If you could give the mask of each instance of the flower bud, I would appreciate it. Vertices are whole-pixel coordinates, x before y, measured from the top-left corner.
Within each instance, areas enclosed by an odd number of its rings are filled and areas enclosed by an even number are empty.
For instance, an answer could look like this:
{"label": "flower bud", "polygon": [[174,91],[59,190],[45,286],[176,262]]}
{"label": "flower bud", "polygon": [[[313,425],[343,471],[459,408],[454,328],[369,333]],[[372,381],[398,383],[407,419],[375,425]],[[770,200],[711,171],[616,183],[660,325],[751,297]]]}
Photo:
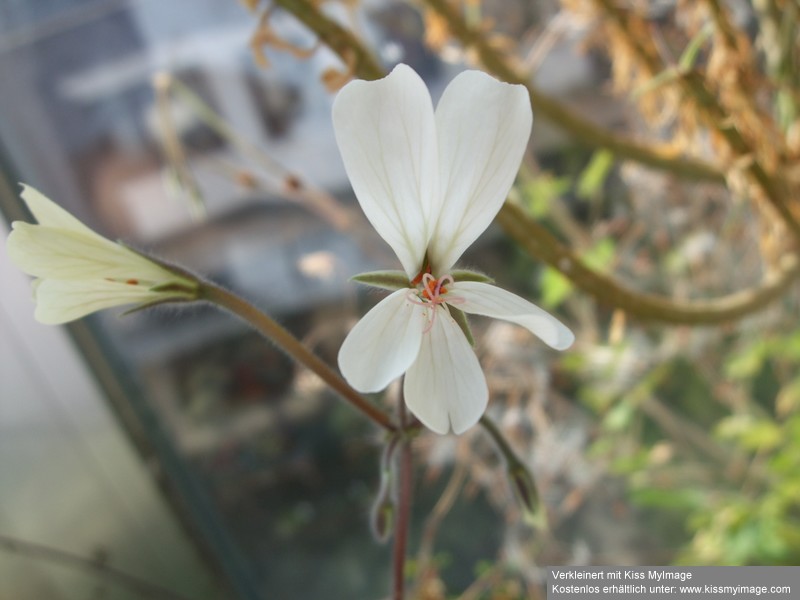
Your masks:
{"label": "flower bud", "polygon": [[383,489],[382,492],[373,508],[371,518],[371,527],[376,540],[380,543],[386,543],[393,533],[396,513],[396,507],[391,494],[385,493]]}
{"label": "flower bud", "polygon": [[534,525],[538,527],[546,527],[546,516],[542,507],[532,474],[521,464],[517,464],[509,467],[507,473],[516,496],[526,516],[526,520],[530,521]]}

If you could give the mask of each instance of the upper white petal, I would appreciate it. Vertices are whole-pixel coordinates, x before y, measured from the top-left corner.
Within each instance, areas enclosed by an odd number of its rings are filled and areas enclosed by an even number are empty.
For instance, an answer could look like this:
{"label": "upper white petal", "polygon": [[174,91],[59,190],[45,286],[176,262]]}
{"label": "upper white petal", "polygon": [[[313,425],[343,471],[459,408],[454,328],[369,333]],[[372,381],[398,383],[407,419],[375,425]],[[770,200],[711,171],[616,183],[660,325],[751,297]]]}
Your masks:
{"label": "upper white petal", "polygon": [[67,211],[48,198],[36,189],[25,184],[21,184],[23,189],[20,195],[39,224],[51,227],[69,230],[87,235],[96,236],[103,239]]}
{"label": "upper white petal", "polygon": [[440,177],[440,193],[444,202],[430,243],[429,254],[435,272],[447,272],[465,250],[489,225],[501,207],[514,181],[530,135],[532,115],[528,93],[523,86],[502,83],[479,71],[467,71],[458,75],[446,89],[436,109],[436,123],[439,153]]}
{"label": "upper white petal", "polygon": [[404,373],[414,361],[418,355],[425,323],[424,308],[409,302],[407,298],[410,290],[402,289],[394,292],[371,309],[356,325],[349,333],[339,351],[338,361],[341,372],[347,381],[357,390],[363,392],[374,392],[385,388],[390,382]]}
{"label": "upper white petal", "polygon": [[459,326],[443,307],[436,307],[437,314],[431,329],[423,338],[418,357],[407,373],[404,384],[404,394],[406,403],[411,412],[428,428],[440,434],[446,434],[451,428],[458,435],[477,423],[484,412],[488,402],[488,388],[479,361]]}
{"label": "upper white petal", "polygon": [[568,348],[574,342],[574,334],[556,318],[530,302],[512,293],[492,285],[476,282],[457,282],[448,287],[448,295],[462,300],[454,305],[465,312],[506,320],[525,327],[554,349],[561,350]]}
{"label": "upper white petal", "polygon": [[63,280],[48,279],[34,281],[36,305],[35,318],[40,322],[46,324],[62,324],[82,317],[105,308],[128,304],[155,301],[163,297],[169,297],[169,294],[153,292],[142,286],[130,285],[121,282],[102,280]]}
{"label": "upper white petal", "polygon": [[349,179],[363,211],[371,224],[396,253],[409,277],[413,278],[420,271],[431,231],[430,225],[438,211],[439,200],[437,146],[432,102],[426,86],[417,74],[406,65],[399,65],[386,77],[377,81],[354,81],[345,86],[336,97],[333,107],[333,123],[337,141]]}
{"label": "upper white petal", "polygon": [[17,267],[33,276],[61,279],[105,278],[114,279],[138,279],[152,283],[167,281],[177,278],[174,274],[141,256],[88,230],[88,234],[71,228],[66,229],[20,222],[15,222],[7,241],[7,250],[10,259]]}

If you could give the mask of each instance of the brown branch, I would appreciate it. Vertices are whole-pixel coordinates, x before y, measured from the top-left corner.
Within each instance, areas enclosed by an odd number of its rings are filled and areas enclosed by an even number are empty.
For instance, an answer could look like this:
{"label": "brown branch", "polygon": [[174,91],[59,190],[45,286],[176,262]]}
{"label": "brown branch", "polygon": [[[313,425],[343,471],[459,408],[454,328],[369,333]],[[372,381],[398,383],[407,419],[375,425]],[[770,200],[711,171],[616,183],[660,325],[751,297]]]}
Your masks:
{"label": "brown branch", "polygon": [[735,320],[761,309],[784,293],[800,275],[800,262],[795,254],[786,254],[775,271],[767,274],[759,287],[749,289],[715,299],[681,302],[655,295],[633,290],[586,266],[575,253],[556,239],[548,230],[528,216],[520,207],[507,202],[496,218],[507,234],[523,247],[526,251],[561,272],[579,288],[595,297],[600,303],[623,310],[628,314],[641,320],[692,325],[713,324]]}
{"label": "brown branch", "polygon": [[464,47],[474,49],[485,68],[504,81],[522,85],[527,88],[532,106],[537,113],[555,124],[574,137],[580,143],[594,147],[607,149],[620,158],[632,160],[654,168],[671,172],[684,178],[723,181],[723,174],[714,166],[702,160],[677,156],[673,150],[637,142],[615,134],[585,119],[565,106],[563,102],[546,95],[533,85],[529,74],[519,72],[503,55],[490,45],[483,33],[470,27],[459,11],[446,0],[424,0],[425,4],[447,21],[450,31]]}
{"label": "brown branch", "polygon": [[[470,28],[460,14],[444,0],[425,0],[426,4],[446,19],[453,35],[458,38],[465,47],[474,47],[484,66],[496,76],[508,82],[524,85],[529,93],[532,105],[538,114],[551,121],[575,138],[577,142],[594,147],[605,148],[621,158],[628,159],[691,179],[723,181],[723,174],[712,165],[703,161],[676,156],[674,151],[637,142],[615,134],[587,120],[568,108],[561,102],[546,95],[532,85],[528,76],[517,72],[486,41],[481,33]],[[368,80],[377,79],[386,75],[379,63],[354,35],[318,11],[313,0],[275,0],[275,4],[291,13],[313,31],[347,63],[351,54],[356,54],[354,71],[360,78]]]}
{"label": "brown branch", "polygon": [[202,282],[199,292],[201,298],[232,313],[251,326],[293,359],[313,372],[342,398],[378,425],[391,432],[395,431],[396,427],[387,414],[364,398],[359,392],[354,389],[337,373],[316,355],[307,348],[287,330],[267,315],[240,297],[222,288],[208,282]]}
{"label": "brown branch", "polygon": [[318,10],[318,2],[311,0],[274,0],[274,4],[281,7],[292,14],[312,31],[347,64],[352,64],[354,71],[360,78],[368,80],[379,79],[385,75],[383,68],[370,51],[363,46],[353,33],[344,28]]}

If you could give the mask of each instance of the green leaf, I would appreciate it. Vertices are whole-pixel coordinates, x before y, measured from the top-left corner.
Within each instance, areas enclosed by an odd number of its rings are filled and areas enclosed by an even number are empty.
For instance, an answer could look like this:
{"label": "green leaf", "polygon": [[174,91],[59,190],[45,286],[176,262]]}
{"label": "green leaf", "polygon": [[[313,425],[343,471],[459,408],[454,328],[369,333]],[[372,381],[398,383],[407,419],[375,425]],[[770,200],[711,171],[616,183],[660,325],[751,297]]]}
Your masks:
{"label": "green leaf", "polygon": [[615,161],[614,156],[610,151],[604,150],[599,150],[594,153],[590,162],[581,174],[577,186],[576,193],[578,197],[587,200],[595,198],[600,192]]}
{"label": "green leaf", "polygon": [[596,243],[593,247],[581,256],[586,265],[596,271],[603,272],[609,269],[613,263],[616,253],[615,242],[610,238],[603,238]]}
{"label": "green leaf", "polygon": [[679,69],[683,71],[693,68],[696,62],[699,51],[708,39],[710,38],[714,31],[714,24],[710,20],[690,41],[679,60]]}
{"label": "green leaf", "polygon": [[560,305],[570,294],[573,290],[573,286],[569,280],[558,271],[552,268],[548,267],[543,271],[541,278],[542,295],[541,300],[542,305],[548,309],[553,309]]}
{"label": "green leaf", "polygon": [[746,347],[729,359],[725,365],[725,375],[732,379],[747,379],[755,376],[761,369],[768,355],[768,346],[765,340],[757,340],[756,342]]}
{"label": "green leaf", "polygon": [[570,189],[570,182],[568,178],[558,178],[546,173],[536,177],[525,185],[523,189],[524,196],[527,201],[527,206],[529,214],[535,218],[544,218],[549,212],[549,207],[551,202],[562,195]]}
{"label": "green leaf", "polygon": [[377,271],[358,274],[352,277],[351,280],[370,286],[393,291],[410,287],[410,283],[405,272],[393,270],[387,270],[385,271]]}

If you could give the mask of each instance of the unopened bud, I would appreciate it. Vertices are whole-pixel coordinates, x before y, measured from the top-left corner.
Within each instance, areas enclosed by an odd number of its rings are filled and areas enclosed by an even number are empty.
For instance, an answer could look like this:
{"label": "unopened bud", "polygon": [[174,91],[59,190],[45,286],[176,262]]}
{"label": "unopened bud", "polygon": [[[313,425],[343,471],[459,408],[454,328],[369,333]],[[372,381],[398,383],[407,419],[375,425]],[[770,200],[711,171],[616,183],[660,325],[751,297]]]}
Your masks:
{"label": "unopened bud", "polygon": [[386,543],[393,533],[396,510],[395,504],[389,493],[382,493],[372,510],[371,527],[376,540],[380,543]]}
{"label": "unopened bud", "polygon": [[542,509],[535,483],[531,474],[523,465],[516,465],[508,469],[508,475],[510,480],[515,494],[523,510],[526,514],[526,518],[533,524],[537,526],[545,526],[546,522],[544,512]]}

